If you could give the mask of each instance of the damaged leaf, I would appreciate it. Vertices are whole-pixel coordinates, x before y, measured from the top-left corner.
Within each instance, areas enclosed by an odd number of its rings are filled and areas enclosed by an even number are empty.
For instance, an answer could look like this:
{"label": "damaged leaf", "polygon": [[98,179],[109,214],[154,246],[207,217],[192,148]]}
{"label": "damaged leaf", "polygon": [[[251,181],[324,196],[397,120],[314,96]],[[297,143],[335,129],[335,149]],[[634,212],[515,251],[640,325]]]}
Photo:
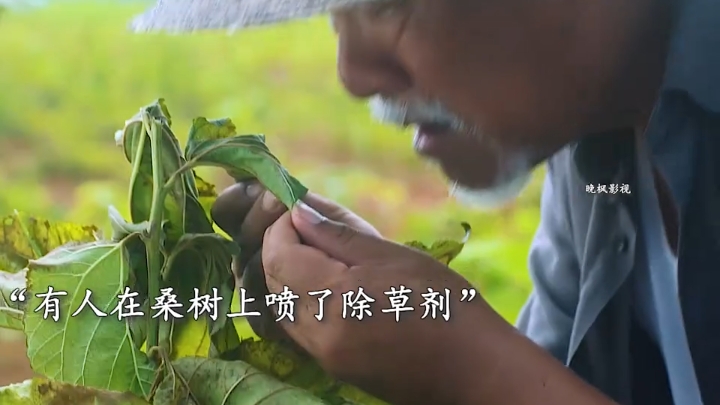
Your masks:
{"label": "damaged leaf", "polygon": [[52,222],[45,219],[27,216],[15,211],[15,214],[2,218],[2,224],[0,228],[0,269],[10,272],[16,272],[25,268],[29,260],[41,257],[57,247],[72,242],[90,242],[99,238],[100,232],[98,228],[94,226],[81,225],[63,222]]}
{"label": "damaged leaf", "polygon": [[461,241],[445,240],[435,241],[430,247],[419,241],[414,241],[406,242],[405,245],[424,252],[428,254],[445,265],[449,265],[451,261],[455,259],[462,251],[470,236],[471,232],[471,226],[466,222],[462,222],[461,225],[465,231],[465,235]]}
{"label": "damaged leaf", "polygon": [[35,378],[30,380],[0,388],[0,403],[4,405],[119,405],[150,405],[143,399],[126,392],[115,392],[56,382],[41,378]]}
{"label": "damaged leaf", "polygon": [[24,300],[26,297],[26,270],[15,273],[11,273],[0,271],[0,328],[19,330],[23,330],[23,317],[25,306]]}
{"label": "damaged leaf", "polygon": [[235,135],[235,127],[231,120],[225,119],[209,121],[201,117],[193,120],[193,126],[190,132],[185,154],[188,161],[194,166],[215,166],[223,168],[237,181],[252,178],[256,179],[270,191],[283,203],[288,207],[292,206],[307,193],[307,189],[296,179],[290,175],[266,146],[264,136],[256,135],[247,135],[239,136]]}
{"label": "damaged leaf", "polygon": [[216,189],[214,185],[204,180],[200,177],[195,174],[195,182],[196,188],[198,192],[198,200],[203,208],[206,214],[210,218],[211,209],[218,195]]}

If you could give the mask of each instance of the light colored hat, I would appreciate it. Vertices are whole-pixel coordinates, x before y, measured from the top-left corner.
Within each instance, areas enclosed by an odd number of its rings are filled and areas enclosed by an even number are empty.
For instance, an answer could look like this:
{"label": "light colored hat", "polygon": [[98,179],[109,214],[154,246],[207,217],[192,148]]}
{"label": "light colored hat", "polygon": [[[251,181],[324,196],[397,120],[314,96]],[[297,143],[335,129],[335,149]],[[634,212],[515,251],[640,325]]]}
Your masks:
{"label": "light colored hat", "polygon": [[134,18],[130,25],[130,29],[137,32],[150,31],[183,32],[202,30],[234,30],[245,27],[276,23],[296,19],[307,18],[339,9],[382,0],[158,0],[157,4],[150,10]]}

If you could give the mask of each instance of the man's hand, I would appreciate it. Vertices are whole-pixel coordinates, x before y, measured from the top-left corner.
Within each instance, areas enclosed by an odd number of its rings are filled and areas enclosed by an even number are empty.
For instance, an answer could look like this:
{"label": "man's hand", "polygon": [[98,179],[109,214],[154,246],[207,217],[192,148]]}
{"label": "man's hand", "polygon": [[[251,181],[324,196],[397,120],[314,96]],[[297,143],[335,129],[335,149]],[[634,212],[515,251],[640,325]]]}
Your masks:
{"label": "man's hand", "polygon": [[[256,334],[262,338],[294,344],[275,320],[277,316],[264,303],[264,296],[268,294],[260,249],[264,235],[268,227],[276,221],[287,211],[286,207],[256,181],[249,181],[235,184],[224,191],[218,198],[212,209],[213,220],[241,246],[243,259],[233,261],[233,271],[240,286],[245,289],[249,297],[256,299],[245,306],[247,312],[261,312],[261,317],[248,317],[248,322]],[[380,236],[379,232],[371,225],[347,209],[314,193],[308,193],[304,200],[328,218],[349,225],[360,232]]]}
{"label": "man's hand", "polygon": [[[220,196],[213,210],[213,219],[242,246],[244,256],[253,257],[246,263],[239,263],[235,270],[243,285],[252,295],[281,292],[285,286],[301,297],[295,304],[295,322],[275,322],[276,316],[262,304],[247,309],[263,312],[263,317],[247,318],[254,330],[262,337],[281,340],[288,336],[317,359],[327,371],[388,400],[416,403],[406,397],[408,393],[416,393],[415,399],[425,403],[431,398],[438,397],[433,403],[449,403],[446,397],[457,391],[453,386],[465,371],[452,353],[462,356],[460,346],[478,340],[471,334],[474,312],[486,304],[478,297],[473,303],[459,303],[461,290],[472,288],[466,280],[426,254],[383,239],[375,228],[350,211],[310,192],[299,207],[290,214],[274,197],[255,182],[235,184]],[[351,305],[346,305],[344,318],[342,294],[352,292],[354,299],[362,287],[363,293],[375,300],[362,321],[355,319]],[[381,311],[392,308],[387,293],[393,288],[411,290],[406,306],[415,309],[399,313],[400,321],[396,322],[395,313]],[[450,321],[443,320],[443,308],[438,309],[433,320],[431,307],[426,317],[422,294],[430,293],[430,288],[440,301],[446,299],[445,290],[449,290]],[[319,295],[308,295],[325,290],[333,292],[323,301],[322,320],[316,319],[320,314]]]}
{"label": "man's hand", "polygon": [[[450,404],[459,403],[467,380],[466,357],[470,348],[483,341],[478,335],[480,324],[496,330],[504,322],[479,297],[469,303],[460,303],[461,290],[473,288],[465,279],[428,255],[402,245],[385,240],[377,235],[360,232],[350,226],[326,218],[305,204],[299,203],[292,212],[283,214],[265,233],[262,255],[269,291],[278,293],[287,286],[300,297],[294,322],[281,322],[285,331],[320,362],[323,368],[339,378],[357,385],[395,404],[415,404],[419,403]],[[443,308],[438,308],[433,320],[432,308],[426,313],[422,294],[435,294],[435,300],[450,299],[442,304],[450,305],[449,319],[443,319]],[[408,301],[400,308],[413,308],[395,314],[390,299],[392,290],[407,292]],[[355,298],[361,302],[368,297],[373,300],[361,321],[357,319],[358,312],[354,311],[351,303]],[[316,293],[331,292],[321,306]]]}
{"label": "man's hand", "polygon": [[[254,281],[276,295],[286,287],[300,297],[295,303],[294,322],[284,320],[276,324],[272,315],[265,331],[252,326],[260,335],[287,336],[317,359],[326,371],[379,397],[394,404],[541,404],[611,404],[608,400],[515,330],[478,296],[471,302],[459,302],[461,290],[473,288],[464,278],[424,253],[383,239],[375,229],[354,214],[312,193],[290,213],[257,185],[239,184],[222,195],[213,211],[213,219],[247,250],[257,252],[249,264],[241,263],[243,283],[248,288],[248,274],[255,274]],[[431,290],[442,296],[449,289],[450,318],[444,321],[439,310],[436,317],[426,316],[423,297]],[[399,313],[400,320],[396,322],[395,313],[382,311],[391,308],[388,292],[394,289],[411,289],[406,306],[414,310]],[[363,320],[359,321],[342,295],[351,292],[350,301],[361,291],[373,300]],[[332,292],[319,305],[323,290]]]}

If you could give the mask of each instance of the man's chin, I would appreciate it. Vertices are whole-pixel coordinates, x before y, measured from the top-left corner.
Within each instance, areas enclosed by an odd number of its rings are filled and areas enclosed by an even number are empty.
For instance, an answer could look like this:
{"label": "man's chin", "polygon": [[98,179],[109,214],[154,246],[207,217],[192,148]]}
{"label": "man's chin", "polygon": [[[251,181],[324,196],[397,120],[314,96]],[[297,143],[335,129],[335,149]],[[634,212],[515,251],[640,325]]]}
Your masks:
{"label": "man's chin", "polygon": [[451,187],[450,192],[453,197],[460,203],[467,206],[484,210],[492,210],[500,208],[512,202],[520,196],[531,180],[533,172],[529,172],[518,175],[507,181],[501,182],[492,187],[482,189],[466,187],[460,184],[456,183]]}

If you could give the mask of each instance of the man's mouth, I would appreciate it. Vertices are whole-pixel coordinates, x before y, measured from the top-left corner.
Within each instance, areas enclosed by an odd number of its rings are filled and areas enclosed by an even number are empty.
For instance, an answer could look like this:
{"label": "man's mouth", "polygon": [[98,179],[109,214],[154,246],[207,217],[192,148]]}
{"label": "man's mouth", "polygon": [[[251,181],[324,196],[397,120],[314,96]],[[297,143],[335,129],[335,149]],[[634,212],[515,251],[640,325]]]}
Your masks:
{"label": "man's mouth", "polygon": [[443,141],[445,138],[459,135],[449,124],[435,123],[424,123],[416,126],[414,138],[414,146],[417,152],[424,155],[432,156],[432,151],[437,150],[437,144]]}
{"label": "man's mouth", "polygon": [[448,178],[453,181],[470,188],[483,188],[489,186],[494,180],[496,173],[497,157],[494,150],[484,145],[477,135],[458,130],[450,124],[436,123],[423,123],[415,125],[414,148],[418,154],[438,164]]}

